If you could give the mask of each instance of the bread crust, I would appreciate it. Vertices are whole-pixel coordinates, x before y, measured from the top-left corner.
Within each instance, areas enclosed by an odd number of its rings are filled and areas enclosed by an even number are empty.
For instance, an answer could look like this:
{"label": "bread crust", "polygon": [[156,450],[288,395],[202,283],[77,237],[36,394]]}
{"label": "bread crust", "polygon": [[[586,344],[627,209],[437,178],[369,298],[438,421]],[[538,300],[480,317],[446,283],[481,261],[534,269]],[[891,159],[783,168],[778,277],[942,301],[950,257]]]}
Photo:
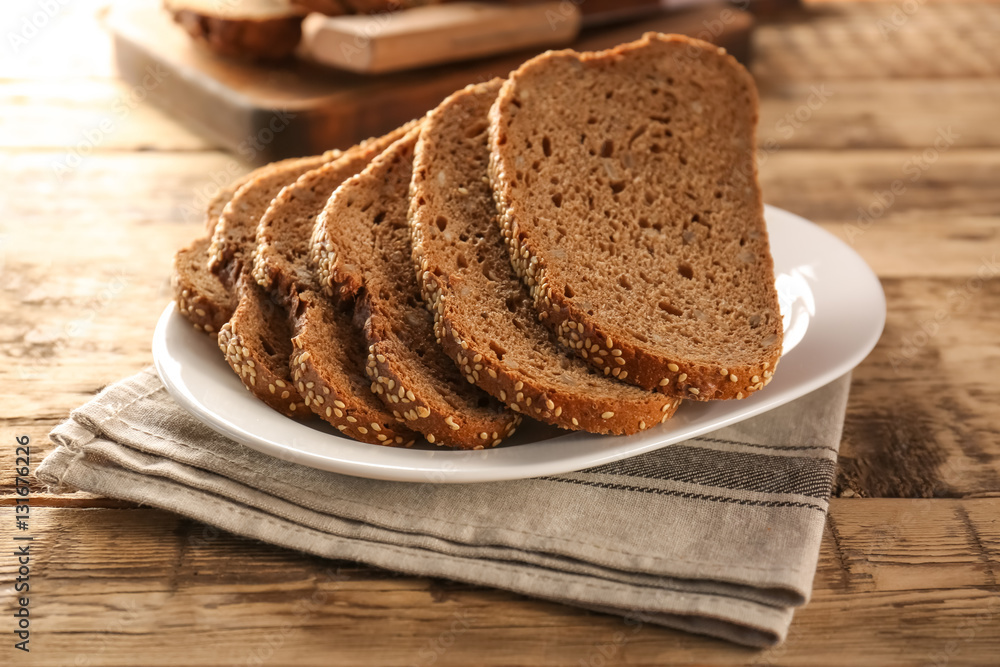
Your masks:
{"label": "bread crust", "polygon": [[266,165],[254,171],[251,178],[243,182],[231,199],[222,209],[212,237],[207,264],[208,268],[219,277],[223,284],[233,289],[244,267],[244,263],[250,261],[255,244],[258,223],[275,197],[283,187],[293,182],[303,174],[340,157],[343,153],[337,149],[321,155],[287,159]]}
{"label": "bread crust", "polygon": [[179,312],[199,330],[211,334],[217,334],[225,323],[231,318],[236,304],[231,292],[225,288],[215,275],[208,271],[205,265],[210,239],[203,236],[177,252],[174,258],[174,270],[171,278],[171,282]]}
{"label": "bread crust", "polygon": [[214,15],[206,11],[184,7],[182,3],[167,4],[174,21],[185,30],[194,41],[217,55],[233,59],[257,61],[282,60],[291,56],[301,40],[304,12],[289,3],[287,15],[241,17],[233,15]]}
{"label": "bread crust", "polygon": [[[527,94],[520,87],[522,76],[557,60],[570,60],[581,66],[607,67],[622,62],[632,54],[650,48],[672,47],[691,49],[701,57],[721,60],[725,66],[733,69],[752,96],[754,125],[757,111],[756,90],[749,73],[722,49],[702,41],[680,36],[649,33],[639,40],[604,52],[580,54],[570,50],[550,52],[529,61],[511,75],[490,111],[490,134],[491,156],[489,171],[501,227],[507,241],[513,267],[528,287],[541,319],[554,330],[561,344],[607,374],[647,389],[690,400],[741,399],[761,389],[769,383],[781,354],[782,328],[773,282],[763,289],[770,289],[769,331],[764,337],[760,363],[725,363],[696,361],[620,334],[620,330],[571,300],[573,289],[551,274],[549,250],[531,231],[532,219],[513,191],[518,150],[507,138],[516,99]],[[750,179],[756,188],[754,204],[758,213],[759,235],[767,242],[760,191],[756,184],[756,166],[750,165]],[[773,262],[768,252],[758,259],[773,277]],[[750,136],[749,145],[755,145],[755,136]]]}
{"label": "bread crust", "polygon": [[286,415],[303,419],[313,413],[290,376],[289,364],[293,349],[287,311],[282,303],[260,287],[252,277],[249,264],[255,243],[257,225],[277,194],[305,172],[339,157],[341,151],[332,151],[321,155],[289,159],[259,168],[238,190],[222,210],[209,251],[208,265],[222,286],[234,294],[237,304],[231,318],[220,330],[218,343],[230,365],[251,392],[271,407]]}
{"label": "bread crust", "polygon": [[[389,409],[409,427],[421,432],[433,444],[469,449],[482,449],[494,446],[514,432],[521,419],[482,393],[483,406],[479,405],[478,389],[465,386],[461,380],[438,377],[432,364],[444,354],[436,349],[425,349],[426,358],[411,347],[394,327],[404,327],[409,341],[423,340],[433,326],[430,315],[419,306],[389,314],[391,296],[381,294],[382,290],[412,289],[414,300],[420,295],[415,279],[399,271],[408,270],[410,250],[406,249],[407,268],[387,265],[388,259],[378,254],[384,241],[386,253],[393,250],[401,225],[406,226],[404,201],[407,195],[413,150],[420,128],[414,128],[373,161],[362,173],[348,180],[331,199],[316,225],[311,254],[317,278],[328,294],[341,299],[355,299],[355,324],[363,333],[368,349],[366,371],[374,390]],[[450,359],[443,359],[442,372],[458,375]]]}
{"label": "bread crust", "polygon": [[[297,313],[293,325],[295,335],[292,339],[293,351],[290,361],[292,377],[306,404],[317,415],[354,440],[380,445],[410,447],[416,441],[416,434],[388,412],[381,402],[372,394],[361,368],[353,368],[341,356],[353,358],[354,354],[341,348],[330,354],[331,340],[343,346],[356,344],[363,351],[363,346],[353,325],[351,313],[342,313],[328,298],[317,292],[307,291],[295,296],[299,304],[293,312]],[[356,376],[362,385],[356,392],[350,387],[349,380],[342,377],[346,372]]]}
{"label": "bread crust", "polygon": [[372,444],[411,446],[417,437],[414,432],[398,422],[371,391],[364,372],[365,348],[353,326],[352,316],[319,292],[308,263],[306,248],[316,219],[333,191],[346,179],[358,173],[376,156],[411,127],[412,122],[381,137],[367,140],[347,150],[337,159],[305,173],[276,196],[258,224],[252,274],[255,281],[271,298],[281,312],[276,315],[290,319],[292,349],[289,363],[292,381],[307,408],[349,437]]}
{"label": "bread crust", "polygon": [[[245,274],[237,282],[239,303],[231,319],[221,327],[218,337],[218,344],[227,362],[240,378],[247,389],[266,404],[285,415],[301,419],[312,416],[312,411],[294,385],[289,372],[289,361],[291,354],[291,334],[283,313],[274,308],[261,288]],[[263,345],[262,338],[277,343],[270,352]]]}
{"label": "bread crust", "polygon": [[[415,269],[425,303],[433,315],[436,339],[469,380],[518,412],[565,429],[610,434],[631,434],[667,421],[674,413],[681,400],[633,387],[592,372],[587,365],[556,346],[549,331],[535,321],[526,288],[520,284],[506,258],[506,249],[489,213],[492,203],[490,188],[484,182],[489,152],[484,132],[469,137],[482,124],[503,80],[471,86],[448,97],[425,121],[415,153],[409,217]],[[531,360],[517,349],[494,350],[497,345],[508,347],[511,340],[547,355],[553,368],[560,368],[559,380],[522,370]],[[480,323],[480,309],[491,313],[489,325]],[[491,293],[472,296],[470,292],[484,289]],[[478,255],[478,263],[465,257]],[[493,279],[483,280],[487,271]]]}
{"label": "bread crust", "polygon": [[216,275],[209,271],[207,265],[210,245],[220,216],[226,206],[242,185],[254,178],[264,168],[260,168],[221,188],[207,205],[205,225],[207,236],[197,239],[175,254],[171,282],[179,312],[198,329],[215,336],[232,316],[237,304],[234,292],[223,284]]}

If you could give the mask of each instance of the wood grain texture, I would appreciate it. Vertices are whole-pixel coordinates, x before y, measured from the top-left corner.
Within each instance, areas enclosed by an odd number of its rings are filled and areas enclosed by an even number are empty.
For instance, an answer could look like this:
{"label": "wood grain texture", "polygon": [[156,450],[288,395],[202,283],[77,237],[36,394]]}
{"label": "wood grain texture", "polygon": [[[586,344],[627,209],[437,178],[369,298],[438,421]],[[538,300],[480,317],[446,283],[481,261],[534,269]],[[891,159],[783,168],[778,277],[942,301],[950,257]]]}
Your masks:
{"label": "wood grain texture", "polygon": [[[402,576],[349,563],[319,559],[232,536],[174,515],[147,509],[38,509],[34,519],[35,571],[43,585],[33,596],[33,665],[129,665],[141,654],[147,665],[273,664],[278,665],[525,665],[543,665],[612,664],[651,665],[672,664],[845,665],[905,665],[933,663],[939,653],[949,657],[948,665],[986,665],[1000,650],[1000,525],[1000,500],[845,500],[834,501],[811,602],[797,614],[786,644],[761,653],[650,625],[630,626],[618,618],[478,587]],[[8,562],[2,562],[0,580],[5,596],[13,573]]]}
{"label": "wood grain texture", "polygon": [[952,127],[955,132],[953,148],[994,148],[1000,146],[1000,126],[994,122],[1000,99],[1000,80],[993,78],[919,79],[911,80],[817,79],[804,81],[784,79],[760,82],[761,110],[759,129],[759,144],[765,155],[781,149],[831,149],[842,150],[907,148],[922,151],[936,139],[938,130]]}
{"label": "wood grain texture", "polygon": [[[318,559],[232,536],[177,516],[83,493],[54,496],[33,488],[38,588],[33,589],[33,651],[22,664],[579,665],[740,664],[763,665],[986,665],[1000,653],[1000,283],[976,278],[1000,249],[1000,123],[1000,54],[995,47],[1000,4],[923,3],[894,30],[882,24],[901,2],[825,3],[774,19],[756,32],[755,74],[761,89],[760,172],[767,201],[808,217],[852,245],[881,276],[890,309],[885,335],[854,375],[834,498],[811,602],[796,614],[789,639],[774,650],[757,652],[656,627],[630,628],[620,619],[495,591]],[[170,297],[167,281],[171,254],[202,228],[201,209],[216,188],[246,172],[248,167],[142,103],[86,149],[79,142],[111,117],[126,88],[113,80],[109,40],[101,26],[103,0],[65,3],[48,25],[0,66],[0,439],[30,434],[36,461],[49,449],[46,433],[102,386],[150,364],[149,343],[156,318]],[[8,542],[13,503],[12,447],[0,447],[0,541]],[[0,606],[10,608],[11,559],[0,557]],[[35,0],[11,0],[15,24],[38,9]],[[923,155],[950,126],[953,142],[931,159]]]}
{"label": "wood grain texture", "polygon": [[858,3],[810,3],[805,10],[763,27],[755,34],[756,56],[754,74],[764,88],[772,82],[805,81],[814,83],[850,79],[885,80],[898,79],[995,78],[1000,72],[1000,52],[992,46],[1000,23],[1000,4],[987,2],[961,3],[913,2],[904,9],[901,2],[862,2]]}

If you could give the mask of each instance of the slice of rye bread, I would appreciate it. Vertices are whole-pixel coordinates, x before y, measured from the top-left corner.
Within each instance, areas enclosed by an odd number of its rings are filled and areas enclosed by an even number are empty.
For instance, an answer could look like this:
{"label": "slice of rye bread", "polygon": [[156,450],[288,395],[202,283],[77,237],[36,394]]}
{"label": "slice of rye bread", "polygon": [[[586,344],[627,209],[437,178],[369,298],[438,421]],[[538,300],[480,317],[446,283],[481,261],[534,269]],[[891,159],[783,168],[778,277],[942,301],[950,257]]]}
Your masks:
{"label": "slice of rye bread", "polygon": [[254,177],[242,185],[224,208],[220,215],[212,237],[207,264],[208,268],[217,275],[225,286],[233,288],[246,263],[250,261],[255,244],[258,223],[282,188],[296,181],[301,175],[336,159],[343,155],[341,150],[333,150],[320,155],[287,159],[264,166],[254,172]]}
{"label": "slice of rye bread", "polygon": [[296,389],[290,377],[289,360],[292,352],[291,331],[286,311],[272,300],[264,289],[258,286],[247,271],[237,279],[238,304],[231,319],[223,325],[218,334],[218,344],[228,363],[249,391],[269,406],[287,416],[304,419],[314,414]]}
{"label": "slice of rye bread", "polygon": [[220,328],[218,342],[228,364],[241,379],[248,390],[275,410],[292,417],[305,418],[314,414],[294,385],[289,368],[292,351],[290,323],[284,306],[256,283],[251,274],[250,260],[254,245],[258,223],[279,191],[308,171],[339,157],[341,151],[330,151],[322,155],[285,160],[256,170],[254,177],[239,188],[220,216],[209,252],[208,268],[212,268],[212,258],[226,257],[227,261],[215,263],[219,269],[214,272],[224,288],[235,294],[237,305],[230,320]]}
{"label": "slice of rye bread", "polygon": [[305,398],[306,404],[319,416],[353,439],[374,444],[411,447],[418,435],[400,421],[374,393],[365,372],[368,352],[354,325],[352,304],[336,304],[320,292],[307,290],[296,295],[297,304],[293,310],[292,333],[293,352],[290,360],[293,379]]}
{"label": "slice of rye bread", "polygon": [[472,382],[507,404],[510,408],[559,427],[600,433],[631,434],[660,423],[672,416],[681,400],[641,389],[607,377],[558,345],[553,332],[539,322],[527,289],[513,271],[499,227],[486,172],[490,154],[487,139],[487,115],[503,81],[470,86],[448,98],[427,117],[415,150],[409,218],[413,247],[413,258],[425,303],[434,316],[437,340]]}
{"label": "slice of rye bread", "polygon": [[280,302],[288,304],[298,291],[319,289],[309,262],[310,239],[316,220],[333,192],[347,179],[359,173],[377,156],[419,124],[421,120],[414,120],[380,137],[367,139],[347,150],[338,158],[303,174],[294,182],[281,190],[261,217],[255,232],[255,243],[252,255],[252,270],[255,281],[274,295]]}
{"label": "slice of rye bread", "polygon": [[285,319],[290,317],[292,352],[290,359],[291,378],[305,405],[346,435],[373,444],[411,446],[417,435],[398,421],[370,389],[365,373],[367,350],[353,326],[351,304],[336,305],[319,291],[308,262],[308,241],[317,217],[336,188],[346,179],[358,173],[376,156],[415,125],[414,121],[382,137],[368,140],[346,151],[342,157],[305,174],[281,191],[262,218],[258,227],[253,267],[254,278],[283,310]]}
{"label": "slice of rye bread", "polygon": [[170,280],[179,312],[194,325],[197,330],[212,334],[220,331],[224,324],[229,321],[236,306],[236,299],[234,293],[223,285],[217,276],[208,271],[206,264],[210,240],[208,236],[197,239],[174,255],[174,270]]}
{"label": "slice of rye bread", "polygon": [[691,38],[650,33],[638,41],[598,53],[550,52],[527,62],[508,79],[490,112],[491,181],[513,265],[529,288],[541,318],[557,332],[560,341],[606,373],[648,389],[697,400],[743,398],[767,385],[782,351],[782,327],[754,157],[757,96],[750,74],[721,48]]}
{"label": "slice of rye bread", "polygon": [[222,2],[215,0],[165,0],[164,5],[176,22],[196,41],[215,53],[226,57],[250,60],[270,60],[286,58],[293,53],[301,38],[301,24],[306,11],[289,0],[229,0]]}
{"label": "slice of rye bread", "polygon": [[348,180],[334,193],[317,222],[311,252],[318,280],[325,290],[342,298],[355,298],[355,324],[363,333],[369,351],[366,372],[373,383],[371,387],[399,419],[404,419],[407,426],[424,434],[429,443],[477,450],[495,445],[513,433],[521,419],[483,391],[466,382],[458,368],[435,341],[432,316],[421,302],[411,259],[411,247],[407,218],[413,151],[420,129],[414,129],[374,160],[362,173]]}
{"label": "slice of rye bread", "polygon": [[242,185],[252,179],[261,170],[256,170],[220,189],[208,204],[206,214],[206,226],[207,236],[197,239],[175,254],[171,282],[179,312],[192,323],[197,330],[212,334],[218,331],[232,316],[237,301],[234,292],[224,286],[221,281],[207,269],[208,252],[213,234],[223,209]]}

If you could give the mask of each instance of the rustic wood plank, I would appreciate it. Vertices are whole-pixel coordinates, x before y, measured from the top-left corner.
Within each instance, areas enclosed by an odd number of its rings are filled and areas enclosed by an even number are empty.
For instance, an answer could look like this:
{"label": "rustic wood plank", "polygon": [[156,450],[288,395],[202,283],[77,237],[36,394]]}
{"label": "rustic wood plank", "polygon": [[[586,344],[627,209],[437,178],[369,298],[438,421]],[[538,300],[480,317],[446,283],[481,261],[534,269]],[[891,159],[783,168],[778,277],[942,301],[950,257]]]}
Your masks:
{"label": "rustic wood plank", "polygon": [[[1000,124],[994,123],[996,107],[1000,106],[1000,81],[968,79],[943,81],[923,80],[918,81],[818,80],[811,82],[796,81],[762,85],[759,144],[765,156],[783,149],[911,148],[922,150],[934,141],[937,131],[951,126],[956,132],[954,148],[1000,148]],[[0,80],[0,105],[6,111],[0,119],[0,149],[46,149],[84,153],[126,150],[207,150],[215,147],[210,142],[143,100],[145,95],[115,80]]]}
{"label": "rustic wood plank", "polygon": [[[1000,532],[996,521],[1000,500],[844,500],[834,500],[811,603],[797,613],[788,642],[774,650],[758,652],[650,625],[634,628],[615,616],[595,614],[489,589],[398,575],[345,562],[323,560],[236,537],[174,515],[152,510],[91,510],[38,509],[33,517],[34,551],[32,664],[128,665],[140,654],[147,665],[245,663],[257,659],[274,664],[321,665],[467,665],[521,665],[608,664],[746,664],[797,665],[933,663],[938,653],[948,655],[948,665],[988,664],[1000,650]],[[0,581],[6,591],[13,574],[10,558],[0,560]]]}
{"label": "rustic wood plank", "polygon": [[1000,104],[1000,79],[899,80],[825,79],[819,75],[813,80],[763,80],[759,82],[761,103],[758,141],[764,156],[782,149],[866,149],[907,148],[922,150],[931,145],[942,129],[953,128],[955,134],[953,148],[994,148],[1000,145],[1000,124],[996,123],[996,111]]}
{"label": "rustic wood plank", "polygon": [[1000,155],[992,150],[949,149],[939,150],[934,147],[934,136],[928,136],[925,149],[901,150],[841,151],[780,150],[765,157],[759,170],[765,200],[819,223],[852,245],[881,277],[953,277],[974,275],[984,260],[1000,250],[1000,190],[995,186],[1000,180]]}
{"label": "rustic wood plank", "polygon": [[1000,388],[1000,349],[995,345],[1000,333],[1000,280],[980,281],[974,278],[950,280],[909,280],[883,280],[889,307],[885,332],[872,354],[855,371],[840,458],[838,492],[875,497],[921,497],[995,494],[1000,488]]}
{"label": "rustic wood plank", "polygon": [[754,75],[764,86],[769,82],[857,79],[883,80],[887,79],[995,77],[1000,73],[1000,52],[994,46],[994,37],[1000,27],[1000,5],[993,3],[937,3],[917,2],[908,4],[887,3],[816,4],[786,19],[762,26],[755,33]]}
{"label": "rustic wood plank", "polygon": [[[842,151],[810,150],[780,150],[765,157],[760,168],[761,184],[765,201],[788,209],[819,223],[834,222],[861,223],[862,227],[871,228],[892,220],[935,220],[945,228],[956,218],[995,218],[1000,210],[1000,191],[996,186],[1000,173],[1000,152],[988,149],[935,148],[937,134],[932,132],[923,138],[921,148],[897,150]],[[865,224],[862,210],[871,221]],[[892,192],[893,184],[898,181],[896,192]],[[919,270],[909,275],[921,275]]]}
{"label": "rustic wood plank", "polygon": [[19,80],[0,82],[0,107],[5,111],[0,117],[0,149],[47,149],[85,156],[98,151],[121,150],[209,150],[217,147],[147,102],[147,93],[142,87],[131,87],[114,80],[86,79],[60,80]]}

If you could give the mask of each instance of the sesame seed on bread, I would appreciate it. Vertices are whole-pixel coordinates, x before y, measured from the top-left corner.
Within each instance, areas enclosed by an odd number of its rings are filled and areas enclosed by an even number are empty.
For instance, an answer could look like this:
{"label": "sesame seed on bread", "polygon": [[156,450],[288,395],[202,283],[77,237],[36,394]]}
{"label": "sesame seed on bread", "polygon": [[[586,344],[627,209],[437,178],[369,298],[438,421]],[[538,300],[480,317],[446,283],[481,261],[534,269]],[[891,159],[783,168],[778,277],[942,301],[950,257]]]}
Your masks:
{"label": "sesame seed on bread", "polygon": [[283,188],[261,219],[257,231],[252,274],[258,284],[267,292],[279,313],[290,322],[292,351],[289,361],[292,381],[307,407],[346,435],[369,443],[408,446],[417,438],[413,431],[400,423],[373,393],[365,374],[367,352],[359,334],[353,327],[351,304],[336,304],[319,292],[308,263],[308,241],[316,219],[334,190],[347,178],[356,174],[391,143],[405,134],[414,122],[381,137],[368,140],[346,151],[337,159],[302,175],[294,183]]}
{"label": "sesame seed on bread", "polygon": [[305,403],[302,392],[298,391],[291,380],[289,367],[292,350],[291,331],[286,312],[271,300],[263,289],[247,273],[243,273],[237,282],[238,305],[231,319],[221,327],[217,340],[227,362],[240,378],[248,390],[272,408],[291,417],[304,418],[312,415],[312,410]]}
{"label": "sesame seed on bread", "polygon": [[435,341],[432,317],[422,303],[411,261],[411,248],[407,218],[413,151],[420,128],[412,130],[373,161],[362,173],[346,181],[333,195],[317,222],[312,255],[318,278],[328,293],[355,299],[355,324],[362,332],[368,348],[367,372],[372,388],[396,417],[404,419],[407,426],[423,433],[430,443],[469,449],[491,448],[513,432],[522,417],[506,410],[502,404],[466,381],[456,366]]}
{"label": "sesame seed on bread", "polygon": [[206,213],[206,226],[207,236],[196,240],[175,254],[171,283],[180,313],[190,321],[197,330],[215,334],[230,319],[237,304],[234,292],[221,283],[218,277],[208,270],[207,263],[211,239],[223,210],[242,185],[255,177],[261,168],[221,188],[209,202]]}
{"label": "sesame seed on bread", "polygon": [[210,242],[209,237],[202,237],[195,240],[188,246],[178,251],[174,258],[174,270],[171,278],[171,282],[179,312],[199,330],[208,333],[217,333],[231,317],[236,305],[236,301],[233,295],[206,266],[207,255]]}
{"label": "sesame seed on bread", "polygon": [[294,311],[291,367],[294,381],[301,382],[310,408],[342,433],[357,440],[374,444],[409,447],[414,444],[417,434],[396,418],[371,389],[371,383],[365,373],[368,354],[361,336],[354,326],[352,303],[336,304],[323,294],[315,291],[304,291],[296,295],[297,306]]}
{"label": "sesame seed on bread", "polygon": [[229,364],[241,379],[248,390],[273,408],[287,415],[301,417],[310,416],[312,412],[297,384],[292,382],[289,365],[293,349],[287,311],[282,303],[258,285],[251,275],[250,263],[255,243],[257,226],[273,200],[285,186],[294,182],[304,173],[340,156],[340,151],[331,151],[322,155],[285,160],[258,169],[225,206],[219,218],[209,251],[208,266],[218,278],[221,285],[236,295],[237,305],[230,320],[220,330],[218,342]]}
{"label": "sesame seed on bread", "polygon": [[680,399],[642,389],[605,376],[559,345],[552,331],[539,322],[527,290],[513,270],[496,218],[491,189],[486,175],[489,153],[487,138],[487,114],[503,82],[499,79],[456,92],[427,116],[415,151],[409,215],[414,261],[425,304],[433,315],[436,338],[470,381],[507,404],[513,410],[563,428],[601,433],[630,434],[663,422],[674,414]]}
{"label": "sesame seed on bread", "polygon": [[556,332],[559,341],[607,375],[672,396],[700,400],[743,398],[769,383],[782,349],[782,329],[754,156],[758,99],[751,75],[721,48],[692,38],[649,33],[638,41],[598,53],[549,52],[524,63],[504,84],[490,112],[490,178],[512,264],[529,289],[541,319]]}

